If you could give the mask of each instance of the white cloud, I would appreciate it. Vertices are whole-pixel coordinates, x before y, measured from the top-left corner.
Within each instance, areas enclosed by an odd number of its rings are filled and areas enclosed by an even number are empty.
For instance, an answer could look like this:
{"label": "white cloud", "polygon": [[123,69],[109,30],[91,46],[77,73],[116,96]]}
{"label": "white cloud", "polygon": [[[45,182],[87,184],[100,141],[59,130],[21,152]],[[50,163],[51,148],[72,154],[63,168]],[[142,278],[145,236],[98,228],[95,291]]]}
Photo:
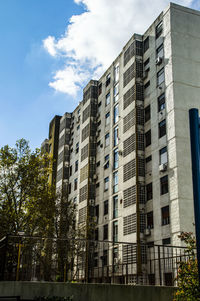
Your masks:
{"label": "white cloud", "polygon": [[[44,47],[52,57],[63,56],[65,67],[63,69],[56,72],[52,82],[50,84],[55,90],[75,96],[88,79],[97,78],[106,70],[121,50],[124,45],[134,33],[143,33],[160,13],[170,3],[166,0],[154,0],[150,3],[144,0],[73,0],[78,5],[83,4],[86,11],[79,15],[73,15],[64,35],[56,40],[56,38],[51,36],[47,37],[43,42]],[[180,0],[175,2],[182,5],[188,6],[192,6],[192,0]]]}

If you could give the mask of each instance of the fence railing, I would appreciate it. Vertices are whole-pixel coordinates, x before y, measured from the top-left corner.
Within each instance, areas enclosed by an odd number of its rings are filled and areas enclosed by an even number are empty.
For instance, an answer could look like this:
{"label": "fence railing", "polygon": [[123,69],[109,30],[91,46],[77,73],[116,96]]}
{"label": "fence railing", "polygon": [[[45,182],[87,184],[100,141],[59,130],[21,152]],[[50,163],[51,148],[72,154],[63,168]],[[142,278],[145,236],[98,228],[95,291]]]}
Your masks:
{"label": "fence railing", "polygon": [[180,262],[189,260],[189,256],[186,248],[163,245],[154,245],[142,244],[140,249],[141,263],[140,273],[137,273],[138,269],[137,265],[138,249],[136,244],[127,242],[100,241],[96,241],[81,239],[64,239],[21,236],[7,236],[0,241],[0,280],[15,281],[51,281],[105,283],[136,284],[161,285],[167,285],[172,286],[176,285],[176,277]]}

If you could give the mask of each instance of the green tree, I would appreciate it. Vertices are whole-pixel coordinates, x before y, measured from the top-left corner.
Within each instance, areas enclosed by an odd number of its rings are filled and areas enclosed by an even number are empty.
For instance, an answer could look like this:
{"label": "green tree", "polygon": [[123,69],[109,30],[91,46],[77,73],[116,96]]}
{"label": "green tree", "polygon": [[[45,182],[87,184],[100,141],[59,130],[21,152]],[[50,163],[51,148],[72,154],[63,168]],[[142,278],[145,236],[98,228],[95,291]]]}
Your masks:
{"label": "green tree", "polygon": [[196,243],[195,237],[189,232],[185,232],[180,235],[180,239],[186,243],[187,249],[185,252],[185,256],[187,260],[184,260],[179,263],[178,275],[177,276],[178,290],[176,291],[174,301],[193,301],[200,300],[200,291],[198,275],[198,270],[197,261],[195,253]]}
{"label": "green tree", "polygon": [[0,221],[0,238],[7,234],[12,234],[16,235],[19,231],[23,231],[27,235],[49,235],[53,230],[55,207],[55,195],[53,187],[50,187],[48,183],[48,177],[51,167],[51,161],[47,153],[43,153],[38,149],[32,152],[27,141],[23,139],[16,142],[16,147],[12,148],[7,145],[0,149]]}

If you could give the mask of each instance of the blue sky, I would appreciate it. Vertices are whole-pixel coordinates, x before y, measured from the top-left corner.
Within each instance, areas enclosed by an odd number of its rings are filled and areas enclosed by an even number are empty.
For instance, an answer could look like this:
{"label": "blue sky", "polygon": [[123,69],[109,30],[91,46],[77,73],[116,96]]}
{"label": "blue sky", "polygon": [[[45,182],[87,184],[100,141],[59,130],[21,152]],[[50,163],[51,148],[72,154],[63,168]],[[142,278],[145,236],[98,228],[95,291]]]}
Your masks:
{"label": "blue sky", "polygon": [[[98,78],[117,55],[134,32],[143,33],[159,14],[169,3],[165,0],[153,0],[151,8],[146,0],[45,0],[0,0],[0,35],[1,39],[0,54],[0,147],[6,144],[13,146],[16,140],[23,138],[29,140],[32,148],[39,147],[42,142],[48,135],[48,124],[55,115],[63,115],[66,111],[71,112],[82,98],[82,88],[90,78]],[[200,9],[200,1],[180,0],[174,2],[187,6]]]}

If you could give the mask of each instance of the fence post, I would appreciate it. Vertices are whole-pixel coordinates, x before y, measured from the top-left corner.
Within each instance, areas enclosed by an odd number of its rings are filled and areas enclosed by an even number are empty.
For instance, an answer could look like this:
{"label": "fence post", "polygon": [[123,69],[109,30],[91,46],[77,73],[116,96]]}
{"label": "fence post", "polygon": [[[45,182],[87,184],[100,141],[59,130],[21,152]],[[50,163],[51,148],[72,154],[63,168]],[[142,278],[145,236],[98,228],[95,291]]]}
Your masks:
{"label": "fence post", "polygon": [[162,278],[161,265],[160,251],[160,246],[158,246],[158,259],[159,269],[159,273],[160,285],[162,285]]}

